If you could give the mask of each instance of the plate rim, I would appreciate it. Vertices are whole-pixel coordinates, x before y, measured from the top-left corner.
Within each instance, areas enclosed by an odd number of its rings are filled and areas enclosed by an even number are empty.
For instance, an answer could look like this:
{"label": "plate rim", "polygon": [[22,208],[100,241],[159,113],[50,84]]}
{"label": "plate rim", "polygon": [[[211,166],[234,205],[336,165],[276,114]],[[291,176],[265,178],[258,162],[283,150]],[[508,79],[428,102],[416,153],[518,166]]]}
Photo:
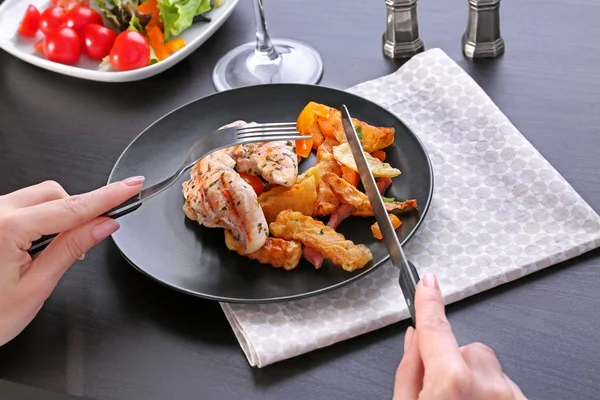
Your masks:
{"label": "plate rim", "polygon": [[[13,44],[13,37],[0,37],[0,48],[16,58],[33,66],[62,75],[90,81],[110,83],[122,83],[143,80],[159,74],[169,69],[188,57],[199,48],[220,29],[223,24],[228,20],[238,4],[240,0],[228,0],[221,6],[225,8],[219,18],[210,22],[210,27],[186,44],[186,50],[174,54],[170,57],[160,62],[133,71],[106,71],[94,70],[71,65],[62,64],[50,61],[32,54],[26,53]],[[0,17],[10,5],[19,3],[23,0],[5,0],[0,6]]]}
{"label": "plate rim", "polygon": [[[248,86],[234,89],[223,92],[217,92],[194,99],[166,113],[142,130],[123,150],[111,169],[106,184],[112,183],[112,179],[116,168],[127,151],[140,137],[155,125],[172,114],[198,101],[208,99],[228,92],[248,90],[258,90],[262,87],[284,86],[291,87],[315,87],[340,93],[366,101],[390,114],[399,121],[412,135],[422,149],[429,168],[429,179],[431,183],[424,208],[418,207],[421,212],[420,217],[412,230],[400,243],[403,248],[420,228],[429,211],[434,192],[435,182],[432,162],[426,147],[417,134],[398,116],[377,103],[354,93],[324,85],[299,84],[295,83],[272,83]],[[370,268],[352,276],[348,279],[327,287],[295,295],[256,299],[246,299],[202,294],[176,285],[170,284],[152,275],[135,264],[124,253],[111,234],[111,239],[121,255],[131,266],[154,281],[166,287],[192,296],[223,303],[238,304],[264,304],[298,300],[316,296],[344,287],[365,277],[379,268],[390,259],[389,253]]]}

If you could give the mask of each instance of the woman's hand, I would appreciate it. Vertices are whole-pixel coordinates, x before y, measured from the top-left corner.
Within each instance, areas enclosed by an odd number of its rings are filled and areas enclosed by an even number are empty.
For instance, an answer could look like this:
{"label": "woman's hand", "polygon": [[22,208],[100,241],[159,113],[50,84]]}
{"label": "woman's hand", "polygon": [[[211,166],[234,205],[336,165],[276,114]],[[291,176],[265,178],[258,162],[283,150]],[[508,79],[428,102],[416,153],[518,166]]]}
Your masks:
{"label": "woman's hand", "polygon": [[415,300],[417,326],[416,330],[411,327],[406,332],[403,358],[396,372],[394,395],[393,400],[522,400],[526,398],[516,384],[504,373],[492,349],[480,343],[473,343],[459,348],[451,327],[445,315],[443,299],[435,276],[426,273],[418,285]]}
{"label": "woman's hand", "polygon": [[[61,186],[54,182],[46,182],[17,191],[0,197],[0,346],[13,339],[31,322],[66,271],[77,259],[81,259],[86,251],[116,231],[120,226],[115,220],[99,216],[124,202],[138,193],[143,183],[143,177],[133,177],[82,195],[69,196]],[[46,249],[33,259],[27,252],[33,242],[44,235],[60,233]]]}

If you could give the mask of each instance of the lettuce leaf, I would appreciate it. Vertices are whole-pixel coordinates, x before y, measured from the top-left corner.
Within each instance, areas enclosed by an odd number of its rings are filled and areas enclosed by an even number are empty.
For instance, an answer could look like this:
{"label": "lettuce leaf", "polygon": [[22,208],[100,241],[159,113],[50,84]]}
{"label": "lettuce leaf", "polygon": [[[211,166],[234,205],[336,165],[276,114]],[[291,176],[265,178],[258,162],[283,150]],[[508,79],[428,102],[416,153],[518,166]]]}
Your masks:
{"label": "lettuce leaf", "polygon": [[93,0],[109,22],[120,31],[131,29],[137,30],[139,32],[143,32],[143,27],[151,20],[151,15],[146,15],[138,12],[137,8],[142,2],[142,0]]}
{"label": "lettuce leaf", "polygon": [[158,0],[158,7],[160,11],[161,19],[164,25],[164,35],[166,40],[171,36],[176,36],[192,25],[194,17],[207,12],[211,10],[211,4],[210,0]]}
{"label": "lettuce leaf", "polygon": [[131,20],[129,22],[128,30],[132,30],[136,31],[140,33],[144,33],[144,28],[140,20],[136,14],[132,14],[131,16]]}

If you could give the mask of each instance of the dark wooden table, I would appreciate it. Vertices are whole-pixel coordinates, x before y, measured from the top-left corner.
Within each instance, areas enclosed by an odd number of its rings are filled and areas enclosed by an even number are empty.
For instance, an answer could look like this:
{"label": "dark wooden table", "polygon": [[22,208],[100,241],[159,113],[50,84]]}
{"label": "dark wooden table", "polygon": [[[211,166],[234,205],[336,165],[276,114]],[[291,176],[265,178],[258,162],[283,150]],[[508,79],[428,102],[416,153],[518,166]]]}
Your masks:
{"label": "dark wooden table", "polygon": [[[401,357],[405,322],[260,370],[249,367],[218,305],[171,291],[145,278],[122,259],[111,241],[106,241],[70,270],[33,323],[16,339],[0,349],[0,379],[62,393],[114,400],[137,399],[390,399],[394,370]],[[114,162],[131,139],[158,117],[176,107],[214,91],[210,77],[215,62],[226,50],[254,38],[250,1],[245,0],[218,33],[189,58],[167,72],[146,81],[126,84],[109,84],[81,81],[38,69],[0,51],[0,194],[48,179],[59,180],[71,194],[103,186]],[[600,211],[600,23],[600,4],[595,0],[536,0],[503,2],[501,19],[508,52],[498,60],[472,63],[461,58],[460,39],[466,23],[467,0],[423,1],[419,5],[420,29],[427,48],[441,47],[473,76],[519,129],[594,208]],[[448,307],[449,315],[461,344],[479,340],[493,346],[506,370],[531,399],[597,399],[600,392],[600,300],[600,252],[595,252]],[[272,35],[304,40],[320,50],[325,63],[324,85],[343,88],[393,72],[400,64],[383,59],[379,45],[385,22],[384,1],[268,1],[267,12]],[[22,391],[21,399],[46,397],[4,382],[0,386],[0,398],[17,399],[16,391]]]}

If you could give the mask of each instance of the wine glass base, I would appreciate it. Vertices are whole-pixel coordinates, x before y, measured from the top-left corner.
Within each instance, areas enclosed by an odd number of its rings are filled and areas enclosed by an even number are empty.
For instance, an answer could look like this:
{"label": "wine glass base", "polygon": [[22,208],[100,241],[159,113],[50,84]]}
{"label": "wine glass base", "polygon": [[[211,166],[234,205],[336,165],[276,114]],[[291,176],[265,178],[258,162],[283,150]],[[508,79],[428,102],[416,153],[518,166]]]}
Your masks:
{"label": "wine glass base", "polygon": [[245,44],[233,49],[224,55],[217,63],[213,71],[213,82],[217,92],[252,85],[275,83],[290,83],[315,84],[319,82],[323,73],[323,63],[318,52],[310,46],[294,40],[286,39],[273,39],[272,42],[280,56],[279,60],[274,63],[254,57],[256,46],[255,42]]}

